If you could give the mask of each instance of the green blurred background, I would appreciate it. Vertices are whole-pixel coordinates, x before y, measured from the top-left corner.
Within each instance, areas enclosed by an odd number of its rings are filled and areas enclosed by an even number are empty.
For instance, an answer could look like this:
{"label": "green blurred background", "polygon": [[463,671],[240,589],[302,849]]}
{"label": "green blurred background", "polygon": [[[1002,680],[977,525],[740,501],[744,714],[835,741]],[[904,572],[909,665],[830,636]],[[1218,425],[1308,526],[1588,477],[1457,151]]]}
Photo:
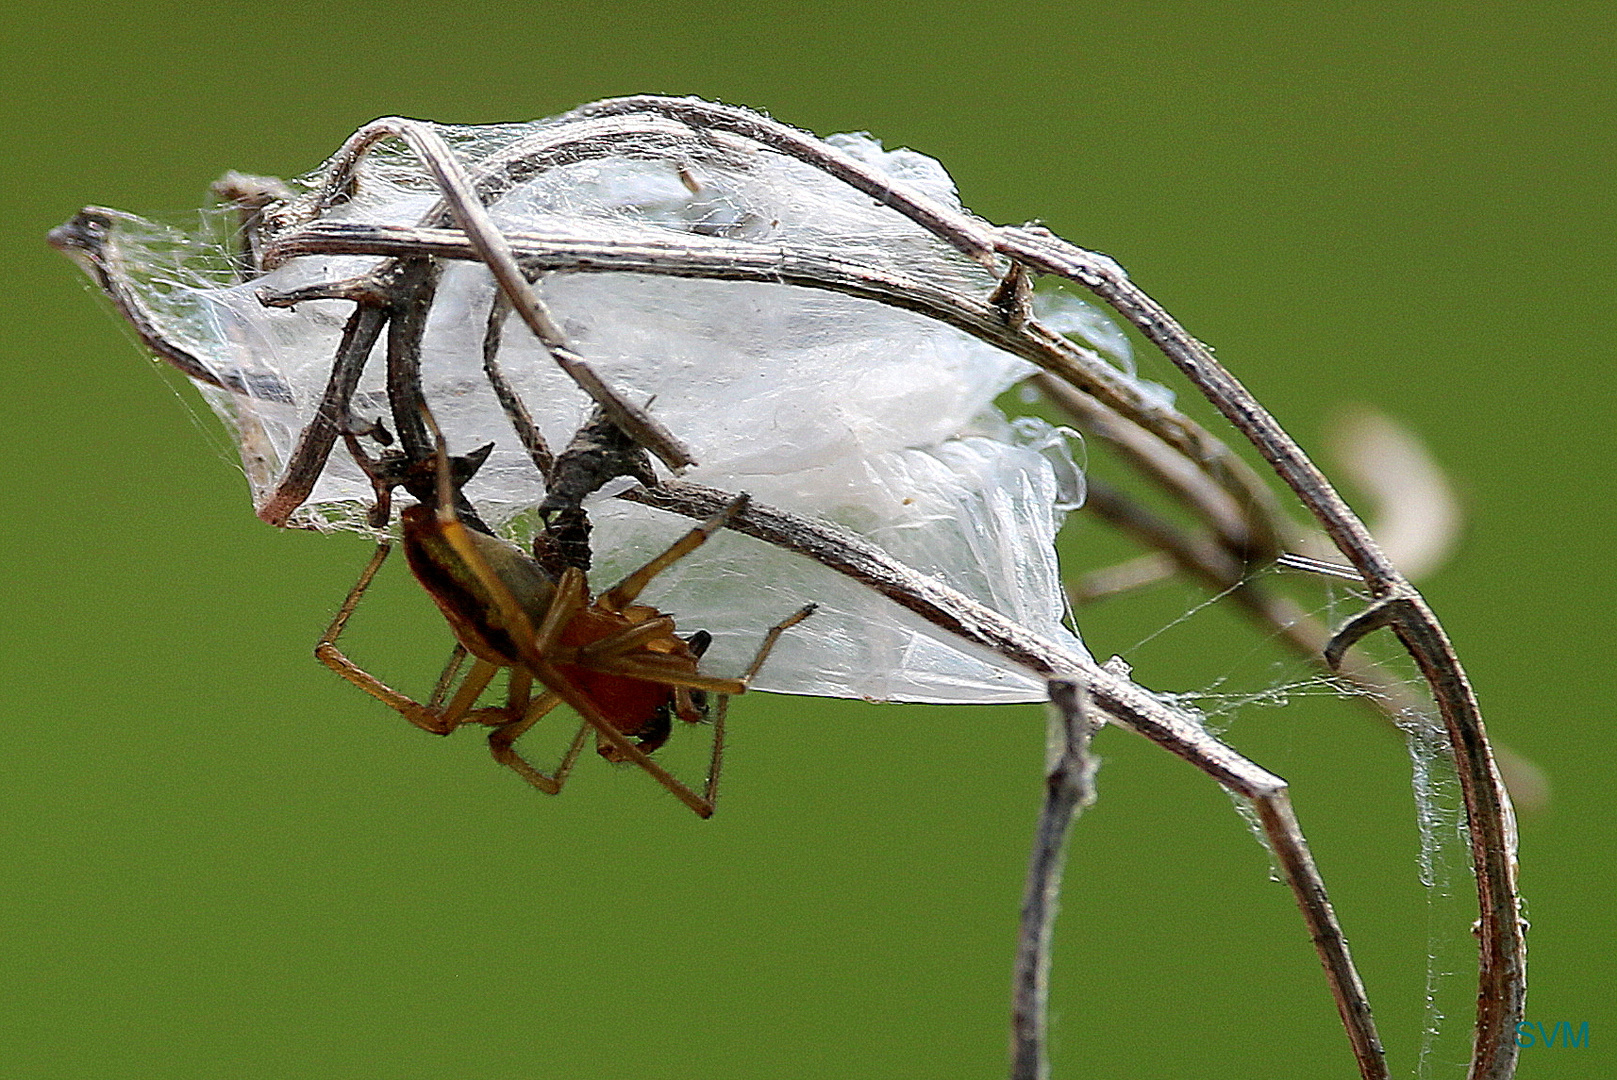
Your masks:
{"label": "green blurred background", "polygon": [[[465,123],[534,118],[615,93],[690,93],[750,105],[820,133],[862,129],[942,159],[973,209],[998,222],[1039,218],[1072,240],[1114,255],[1238,373],[1311,448],[1344,404],[1375,404],[1418,431],[1459,482],[1470,517],[1463,549],[1426,590],[1469,664],[1494,733],[1544,766],[1554,801],[1522,822],[1523,880],[1532,915],[1530,1020],[1590,1022],[1591,1047],[1523,1050],[1522,1077],[1613,1076],[1610,756],[1612,9],[1609,4],[753,5],[232,4],[33,5],[13,18],[3,48],[3,385],[6,710],[0,800],[0,1078],[995,1076],[1004,1070],[1007,970],[1043,751],[1037,707],[931,709],[765,697],[739,701],[721,814],[701,823],[642,776],[589,762],[562,798],[542,799],[492,762],[477,737],[426,738],[313,663],[310,648],[367,554],[362,540],[277,533],[255,521],[225,438],[182,379],[155,367],[42,234],[87,202],[182,220],[224,169],[291,175],[315,166],[358,124],[389,112]],[[1348,1076],[1352,1065],[1297,914],[1223,794],[1197,773],[1133,736],[1101,734],[1101,800],[1076,831],[1053,980],[1055,1076]],[[1433,1076],[1461,1076],[1471,993],[1468,882],[1430,916],[1420,885],[1405,751],[1348,704],[1306,694],[1224,718],[1233,744],[1287,778],[1365,975],[1398,1076],[1416,1069],[1430,921],[1460,974],[1444,993],[1454,1018],[1429,1062]],[[1230,616],[1203,611],[1132,652],[1196,599],[1169,587],[1082,615],[1096,653],[1129,651],[1141,680],[1164,691],[1275,685],[1298,672]],[[430,680],[449,638],[426,600],[397,567],[363,615],[363,657],[413,689]],[[1073,566],[1096,566],[1129,549],[1080,520],[1063,540]]]}

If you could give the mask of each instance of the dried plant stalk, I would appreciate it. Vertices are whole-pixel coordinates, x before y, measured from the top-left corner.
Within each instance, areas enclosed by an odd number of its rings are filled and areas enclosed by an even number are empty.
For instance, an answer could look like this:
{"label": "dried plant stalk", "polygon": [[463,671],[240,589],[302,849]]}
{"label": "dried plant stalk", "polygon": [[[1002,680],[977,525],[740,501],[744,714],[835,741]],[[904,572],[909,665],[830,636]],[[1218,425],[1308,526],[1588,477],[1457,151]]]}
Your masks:
{"label": "dried plant stalk", "polygon": [[[944,204],[814,137],[749,111],[690,99],[633,96],[592,104],[468,169],[429,124],[391,118],[370,124],[345,143],[319,191],[300,199],[263,198],[263,183],[242,189],[243,265],[257,272],[304,255],[374,256],[384,260],[361,278],[262,297],[276,306],[333,298],[355,302],[316,419],[305,428],[263,516],[280,524],[309,496],[350,413],[361,368],[385,328],[393,419],[408,449],[429,445],[413,416],[421,395],[419,357],[422,328],[443,265],[482,262],[498,282],[498,312],[514,310],[554,361],[631,436],[676,471],[691,454],[645,410],[612,391],[568,344],[531,282],[554,271],[768,282],[858,297],[935,319],[1038,366],[1045,394],[1116,445],[1133,468],[1187,506],[1208,532],[1204,541],[1154,519],[1122,494],[1098,487],[1094,497],[1103,514],[1211,584],[1236,585],[1236,600],[1269,624],[1299,625],[1294,642],[1339,667],[1350,644],[1382,625],[1394,630],[1430,684],[1458,763],[1481,902],[1481,981],[1471,1076],[1490,1079],[1511,1076],[1526,986],[1510,809],[1468,681],[1436,618],[1321,474],[1260,404],[1112,261],[1036,228],[997,227]],[[1084,800],[1079,687],[1099,717],[1137,731],[1250,801],[1315,942],[1362,1077],[1388,1075],[1365,993],[1281,780],[1209,735],[1194,718],[1080,652],[1045,638],[842,528],[755,502],[736,515],[730,527],[846,575],[967,643],[1051,680],[1069,733],[1035,863],[1039,896],[1052,896],[1064,822]],[[626,138],[645,148],[701,146],[714,155],[771,152],[807,165],[874,199],[1002,278],[992,296],[849,257],[720,235],[684,235],[666,242],[500,229],[484,204],[548,168],[612,155]],[[1276,559],[1296,533],[1267,484],[1218,439],[1099,357],[1033,318],[1028,289],[1037,275],[1055,275],[1089,288],[1160,349],[1263,455],[1358,571],[1374,598],[1372,606],[1329,639],[1295,620],[1295,610],[1244,578],[1247,566]],[[188,374],[250,397],[274,398],[284,387],[208,371],[160,333],[133,289],[113,236],[115,213],[91,208],[52,237],[83,262],[153,350]],[[412,226],[331,219],[325,213],[351,196],[360,160],[388,140],[403,141],[431,175],[441,199]],[[1043,1066],[1041,972],[1048,964],[1045,933],[1029,932],[1019,970],[1017,1076],[1035,1076]],[[669,479],[623,492],[617,497],[702,520],[733,501],[735,493]],[[484,367],[520,434],[533,427],[496,363],[499,318],[491,318]],[[523,436],[542,472],[548,449]],[[1354,665],[1352,676],[1373,684],[1375,673]]]}
{"label": "dried plant stalk", "polygon": [[1053,679],[1049,685],[1051,704],[1047,742],[1046,793],[1036,829],[1024,897],[1013,984],[1010,1080],[1042,1080],[1049,1075],[1047,1044],[1048,987],[1053,925],[1061,892],[1067,835],[1078,815],[1095,800],[1095,763],[1088,750],[1090,738],[1099,725],[1089,715],[1090,699],[1081,684]]}

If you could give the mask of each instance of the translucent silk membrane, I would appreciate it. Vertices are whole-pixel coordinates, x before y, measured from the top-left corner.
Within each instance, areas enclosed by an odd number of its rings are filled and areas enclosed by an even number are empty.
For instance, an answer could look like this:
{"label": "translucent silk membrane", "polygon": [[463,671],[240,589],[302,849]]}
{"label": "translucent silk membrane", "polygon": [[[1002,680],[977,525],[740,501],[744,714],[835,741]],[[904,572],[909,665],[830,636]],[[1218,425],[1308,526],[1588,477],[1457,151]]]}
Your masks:
{"label": "translucent silk membrane", "polygon": [[[763,265],[826,265],[904,279],[983,302],[1000,283],[996,273],[829,174],[743,138],[648,118],[565,116],[533,123],[477,127],[434,126],[477,187],[570,347],[620,396],[645,410],[687,446],[697,463],[681,477],[846,528],[1068,649],[1082,648],[1069,628],[1053,542],[1064,513],[1083,498],[1071,434],[1028,417],[1007,420],[993,402],[1033,368],[967,333],[898,306],[798,283],[637,272],[566,254],[580,249],[675,260],[682,254]],[[768,626],[810,600],[819,612],[783,638],[755,684],[771,691],[903,701],[990,702],[1043,700],[1042,679],[963,643],[842,575],[748,537],[727,531],[665,573],[646,594],[687,632],[704,627],[716,637],[704,668],[739,671]],[[262,296],[363,276],[385,261],[379,256],[300,254],[247,281],[230,272],[228,229],[189,239],[132,218],[116,219],[116,242],[155,330],[193,354],[226,388],[198,383],[206,399],[236,433],[256,505],[264,506],[322,398],[353,302],[331,298],[269,308]],[[533,534],[544,485],[484,374],[484,341],[497,288],[482,262],[446,256],[422,343],[421,386],[454,454],[494,442],[494,453],[465,492],[492,525],[520,544]],[[358,162],[350,197],[325,210],[316,205],[333,163],[293,183],[288,197],[263,213],[263,245],[309,227],[444,225],[438,185],[402,142],[376,143]],[[506,320],[496,360],[553,450],[565,446],[592,406],[520,319]],[[596,587],[603,587],[677,538],[689,521],[612,498],[612,487],[591,503]],[[339,442],[293,526],[364,531],[373,489]],[[824,143],[949,208],[960,207],[953,183],[938,162],[909,150],[886,151],[867,135],[835,135]],[[1045,324],[1127,367],[1127,341],[1114,325],[1075,297],[1040,298]],[[353,394],[352,419],[389,421],[384,333]]]}

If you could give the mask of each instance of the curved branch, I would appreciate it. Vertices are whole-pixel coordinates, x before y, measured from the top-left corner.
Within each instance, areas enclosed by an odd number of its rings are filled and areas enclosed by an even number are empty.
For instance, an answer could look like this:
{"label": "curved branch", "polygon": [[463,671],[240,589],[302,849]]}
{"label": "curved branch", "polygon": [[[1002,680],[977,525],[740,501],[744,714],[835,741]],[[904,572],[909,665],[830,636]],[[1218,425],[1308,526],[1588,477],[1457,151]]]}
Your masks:
{"label": "curved branch", "polygon": [[680,121],[700,135],[713,130],[729,132],[810,165],[838,179],[878,202],[903,214],[988,269],[995,269],[995,228],[988,223],[894,183],[887,175],[832,147],[814,136],[768,118],[752,110],[708,102],[701,99],[640,95],[600,101],[581,107],[569,115],[587,118],[641,114],[652,114]]}
{"label": "curved branch", "polygon": [[153,315],[141,301],[115,233],[119,224],[145,227],[145,223],[129,214],[101,207],[84,207],[73,219],[51,230],[46,240],[78,263],[108,297],[148,350],[196,382],[243,395],[284,404],[294,401],[290,389],[271,374],[233,370],[218,371],[164,335]]}
{"label": "curved branch", "polygon": [[[1492,757],[1475,695],[1446,635],[1426,604],[1381,552],[1369,532],[1273,417],[1175,319],[1132,283],[1115,260],[1071,245],[1042,229],[995,229],[994,251],[1036,271],[1063,276],[1095,292],[1164,352],[1254,445],[1305,504],[1342,551],[1358,567],[1376,596],[1413,598],[1394,628],[1431,686],[1455,753],[1467,810],[1481,914],[1479,1000],[1471,1075],[1475,1080],[1500,1080],[1513,1074],[1516,1057],[1515,1028],[1525,1010],[1525,942],[1516,886],[1512,810]],[[802,133],[748,111],[687,99],[640,96],[597,102],[574,115],[593,116],[648,112],[742,135],[840,178],[976,258],[983,226],[978,220],[912,194],[885,177],[853,174],[837,153]]]}
{"label": "curved branch", "polygon": [[[614,272],[789,285],[835,292],[911,311],[951,326],[1042,368],[1055,383],[1083,393],[1173,450],[1189,469],[1164,464],[1157,474],[1177,494],[1221,522],[1220,535],[1234,554],[1259,562],[1275,559],[1285,546],[1279,525],[1285,521],[1271,490],[1248,465],[1194,421],[1152,397],[1097,354],[1032,320],[1008,320],[1000,305],[924,279],[870,267],[851,260],[726,239],[683,234],[670,238],[649,235],[630,240],[522,231],[504,234],[519,263],[531,272]],[[322,221],[279,235],[265,251],[275,261],[311,254],[380,255],[396,258],[426,254],[445,259],[481,260],[477,247],[459,230]],[[1186,473],[1205,474],[1212,484],[1189,481]]]}
{"label": "curved branch", "polygon": [[[753,502],[731,520],[729,527],[788,551],[801,554],[850,577],[962,639],[1023,666],[1042,677],[1075,680],[1089,691],[1096,707],[1112,719],[1180,757],[1252,803],[1313,940],[1361,1072],[1365,1080],[1378,1080],[1389,1075],[1365,992],[1318,870],[1291,806],[1285,781],[1250,761],[1208,733],[1193,716],[1161,700],[1119,673],[1043,638],[936,579],[913,570],[873,544],[841,528]],[[687,482],[669,481],[652,488],[634,488],[616,497],[700,520],[733,501],[734,494]]]}
{"label": "curved branch", "polygon": [[1400,601],[1385,619],[1419,666],[1434,695],[1456,759],[1466,810],[1480,909],[1479,997],[1471,1073],[1472,1080],[1503,1080],[1513,1074],[1517,1055],[1516,1027],[1525,1013],[1525,941],[1516,880],[1514,816],[1508,795],[1497,771],[1475,695],[1448,637],[1424,600],[1384,555],[1364,525],[1285,430],[1229,372],[1111,260],[1076,247],[1043,230],[1003,228],[999,250],[1041,272],[1055,274],[1080,283],[1101,297],[1153,342],[1252,443],[1306,505],[1340,549],[1360,571],[1375,598]]}
{"label": "curved branch", "polygon": [[[1198,466],[1220,491],[1175,477],[1176,463],[1141,442],[1135,461],[1214,525],[1221,549],[1237,558],[1274,556],[1287,525],[1270,492],[1223,444],[1172,409],[1151,401],[1099,359],[1024,317],[1029,271],[1063,276],[1093,290],[1170,357],[1251,441],[1312,511],[1382,601],[1391,624],[1433,688],[1457,757],[1466,800],[1482,913],[1481,984],[1473,1077],[1508,1077],[1515,1058],[1514,1025],[1522,1013],[1525,960],[1515,892],[1513,828],[1474,697],[1452,648],[1424,601],[1395,571],[1362,525],[1266,410],[1112,261],[1034,228],[1001,228],[930,198],[812,136],[743,109],[678,98],[636,97],[597,102],[499,151],[468,172],[433,126],[398,118],[379,120],[356,133],[331,161],[321,190],[265,215],[281,246],[265,254],[265,266],[298,252],[300,242],[356,253],[364,243],[394,259],[473,258],[488,264],[505,296],[555,360],[631,434],[675,468],[688,459],[672,436],[607,389],[567,347],[527,280],[527,271],[605,270],[764,281],[828,289],[900,307],[943,321],[1040,365],[1052,379],[1084,391]],[[839,260],[686,236],[678,245],[567,245],[565,238],[501,235],[484,205],[527,175],[604,152],[625,135],[647,140],[641,154],[662,147],[727,156],[761,146],[819,169],[914,222],[1004,279],[1002,289],[982,298]],[[850,535],[755,504],[733,526],[850,575],[961,638],[1048,677],[1075,677],[1088,687],[1098,708],[1253,800],[1317,945],[1363,1075],[1381,1077],[1386,1071],[1360,983],[1280,781],[1207,734],[1195,720],[1085,656],[1069,653]],[[351,194],[358,164],[372,146],[389,137],[403,140],[426,167],[443,196],[415,230],[338,230],[310,220]],[[306,428],[278,496],[295,499],[300,478],[319,472],[330,449],[326,429],[344,415],[357,365],[335,364],[322,411]],[[58,245],[80,258],[157,353],[191,375],[196,359],[171,349],[141,310],[119,301],[120,273],[96,251],[89,228],[64,234]],[[708,517],[727,494],[675,482],[621,496],[691,516]],[[358,340],[389,318],[386,309],[362,302],[348,335]],[[254,393],[250,384],[238,386],[192,375],[240,393]]]}

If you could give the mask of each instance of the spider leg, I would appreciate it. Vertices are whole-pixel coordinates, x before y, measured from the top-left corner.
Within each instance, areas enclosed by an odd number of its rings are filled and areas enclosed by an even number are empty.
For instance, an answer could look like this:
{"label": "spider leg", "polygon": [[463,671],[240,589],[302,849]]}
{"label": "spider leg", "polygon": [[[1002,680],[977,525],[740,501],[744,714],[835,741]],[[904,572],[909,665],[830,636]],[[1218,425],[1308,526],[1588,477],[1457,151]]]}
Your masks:
{"label": "spider leg", "polygon": [[382,541],[316,646],[314,655],[325,665],[359,688],[396,711],[413,724],[433,734],[447,734],[455,728],[497,670],[493,665],[478,660],[447,708],[440,709],[436,706],[459,668],[459,659],[453,657],[440,680],[429,705],[424,705],[393,689],[361,668],[338,649],[336,643],[364,594],[390,552],[391,542]]}
{"label": "spider leg", "polygon": [[522,717],[498,727],[490,733],[488,739],[491,752],[496,760],[512,769],[540,791],[553,795],[559,793],[584,746],[590,726],[587,722],[580,726],[563,757],[552,774],[548,775],[540,771],[514,750],[514,742],[524,734],[541,718],[561,703],[561,698],[553,693],[547,693],[533,702]]}
{"label": "spider leg", "polygon": [[602,640],[579,652],[579,663],[594,670],[666,684],[670,686],[727,695],[744,693],[784,632],[809,617],[818,607],[809,603],[766,631],[763,641],[743,674],[737,678],[711,676],[682,669],[681,661],[674,657],[654,652],[623,653],[612,648],[597,654],[595,646],[614,643],[631,636],[642,626],[651,625],[653,620]]}
{"label": "spider leg", "polygon": [[720,695],[716,704],[713,715],[713,738],[711,755],[707,778],[704,787],[704,796],[709,805],[715,805],[725,746],[726,723],[729,695]]}
{"label": "spider leg", "polygon": [[586,667],[609,661],[656,639],[671,637],[675,629],[675,622],[670,616],[660,616],[632,626],[582,646],[578,650],[578,662]]}
{"label": "spider leg", "polygon": [[[731,694],[720,693],[713,711],[713,741],[711,758],[704,793],[706,800],[711,804],[716,803],[717,790],[723,761],[728,705]],[[816,604],[810,603],[769,629],[756,654],[739,681],[744,692],[767,658],[784,631],[808,618],[817,608]]]}
{"label": "spider leg", "polygon": [[429,709],[440,709],[468,654],[464,646],[457,643],[443,669],[427,704]]}
{"label": "spider leg", "polygon": [[765,634],[764,639],[750,664],[744,672],[740,680],[745,686],[754,678],[773,649],[784,631],[802,622],[817,610],[817,604],[809,603],[785,619],[771,627]]}
{"label": "spider leg", "polygon": [[480,710],[473,710],[473,706],[495,674],[499,670],[495,665],[478,659],[443,712],[444,719],[452,728],[468,721],[480,722],[474,718]]}
{"label": "spider leg", "polygon": [[743,493],[718,512],[692,529],[667,549],[633,572],[617,585],[597,597],[597,605],[607,610],[620,612],[636,599],[649,582],[674,563],[705,543],[711,535],[726,525],[745,508],[750,499]]}
{"label": "spider leg", "polygon": [[[818,606],[810,603],[769,629],[752,660],[739,679],[726,679],[672,669],[673,658],[653,653],[621,654],[592,657],[593,663],[586,662],[581,650],[580,663],[593,669],[659,682],[676,688],[676,702],[680,702],[679,715],[688,720],[684,706],[689,704],[689,690],[700,690],[717,693],[718,697],[713,714],[713,740],[710,762],[700,801],[708,807],[707,817],[713,810],[724,756],[728,702],[731,696],[745,692],[784,632],[809,617]],[[636,636],[634,631],[662,620],[651,620],[596,644],[613,643]],[[685,799],[700,815],[702,809]],[[680,791],[669,788],[682,798]]]}
{"label": "spider leg", "polygon": [[729,695],[744,693],[748,687],[741,679],[706,675],[691,671],[676,658],[653,653],[639,653],[615,657],[586,665],[592,670],[644,681],[664,684],[671,688],[682,688]]}
{"label": "spider leg", "polygon": [[495,706],[473,709],[463,717],[461,723],[477,723],[497,728],[522,720],[527,714],[532,704],[532,677],[523,669],[515,667],[509,669],[509,678],[506,702],[503,706]]}
{"label": "spider leg", "polygon": [[[520,642],[531,642],[534,652],[544,655],[552,654],[564,628],[588,603],[587,583],[583,572],[574,567],[568,567],[563,573],[555,588],[553,597],[538,628],[527,635],[520,635]],[[507,597],[518,610],[523,621],[532,624],[505,586],[489,572],[484,581],[486,587],[490,587],[498,605],[504,608]],[[477,563],[467,562],[480,577],[484,577],[486,566],[479,557]],[[520,631],[520,624],[513,624],[513,629]]]}
{"label": "spider leg", "polygon": [[532,697],[532,679],[530,674],[521,669],[512,668],[510,677],[508,693],[508,706],[511,710],[511,718],[524,715],[530,706]]}
{"label": "spider leg", "polygon": [[711,817],[714,808],[711,800],[699,795],[652,759],[609,721],[590,698],[585,694],[560,670],[542,656],[535,653],[531,662],[537,679],[582,717],[615,752],[615,760],[631,762],[650,775],[702,818]]}

